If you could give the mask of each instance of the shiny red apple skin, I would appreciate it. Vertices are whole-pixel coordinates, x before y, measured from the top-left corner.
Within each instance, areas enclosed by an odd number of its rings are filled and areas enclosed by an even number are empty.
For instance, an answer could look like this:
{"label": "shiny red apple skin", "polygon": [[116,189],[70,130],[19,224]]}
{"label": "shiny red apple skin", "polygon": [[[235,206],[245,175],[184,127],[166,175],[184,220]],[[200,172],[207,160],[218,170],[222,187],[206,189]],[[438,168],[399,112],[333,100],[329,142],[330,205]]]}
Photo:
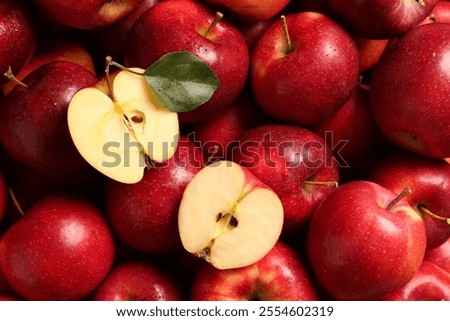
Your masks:
{"label": "shiny red apple skin", "polygon": [[447,241],[438,247],[431,249],[429,249],[426,251],[424,260],[428,261],[440,267],[449,273],[450,273],[450,237]]}
{"label": "shiny red apple skin", "polygon": [[[373,119],[370,108],[369,97],[369,89],[363,86],[358,86],[350,98],[337,112],[314,128],[313,131],[321,137],[325,137],[325,135],[332,135],[334,143],[342,142],[346,144],[342,146],[339,152],[342,157],[343,161],[340,165],[341,174],[352,175],[358,175],[367,171],[370,167],[379,157],[374,157],[374,154],[383,151],[383,146],[386,140],[377,127]],[[375,159],[370,161],[371,156]]]}
{"label": "shiny red apple skin", "polygon": [[287,24],[292,44],[292,53],[288,49],[285,34],[280,20],[275,22],[263,35],[253,49],[251,59],[251,83],[255,97],[261,107],[276,120],[307,126],[316,125],[336,112],[350,97],[358,82],[359,74],[359,58],[356,46],[349,34],[336,22],[324,14],[313,12],[303,12],[286,16]]}
{"label": "shiny red apple skin", "polygon": [[294,235],[305,228],[313,211],[318,204],[334,191],[336,187],[330,186],[306,185],[305,181],[309,180],[317,182],[339,182],[339,172],[331,151],[323,139],[308,129],[290,125],[269,124],[249,129],[239,138],[238,143],[231,151],[231,158],[235,162],[246,168],[265,184],[274,190],[281,199],[284,209],[284,215],[283,236]]}
{"label": "shiny red apple skin", "polygon": [[96,290],[92,297],[93,300],[100,301],[181,301],[183,298],[179,285],[174,281],[172,277],[153,264],[141,261],[133,261],[119,264],[112,268],[102,283]]}
{"label": "shiny red apple skin", "polygon": [[250,21],[263,21],[268,20],[280,14],[280,13],[290,2],[290,0],[205,0],[205,2],[215,5],[220,5],[226,7],[235,13],[241,18]]}
{"label": "shiny red apple skin", "polygon": [[157,254],[173,252],[182,248],[178,230],[178,209],[186,186],[202,167],[203,163],[201,150],[186,138],[181,137],[174,156],[165,163],[157,164],[153,167],[145,171],[143,179],[135,184],[124,184],[108,179],[105,185],[104,200],[107,215],[113,229],[122,241],[130,247],[138,251]]}
{"label": "shiny red apple skin", "polygon": [[8,81],[3,75],[11,66],[13,73],[18,73],[31,57],[35,49],[37,40],[36,37],[35,26],[30,14],[28,5],[25,1],[19,0],[5,0],[0,3],[0,85]]}
{"label": "shiny red apple skin", "polygon": [[423,219],[424,221],[427,234],[427,248],[430,249],[442,245],[450,236],[450,225],[443,221],[431,217],[420,207],[424,207],[433,213],[444,218],[450,218],[450,164],[441,159],[435,159],[431,158],[404,152],[395,152],[386,156],[377,162],[375,166],[369,171],[368,176],[370,180],[379,184],[389,189],[395,193],[400,193],[405,187],[409,187],[412,193],[405,198]]}
{"label": "shiny red apple skin", "polygon": [[143,0],[119,0],[115,1],[101,0],[94,0],[78,2],[75,5],[73,2],[64,0],[33,0],[36,6],[46,15],[57,22],[63,25],[78,29],[85,29],[89,30],[96,29],[109,25],[124,18],[140,5]]}
{"label": "shiny red apple skin", "polygon": [[[39,67],[51,62],[59,60],[67,61],[77,63],[81,65],[90,71],[95,75],[95,67],[91,55],[84,46],[77,41],[69,39],[57,37],[48,37],[46,38],[41,38],[33,55],[20,71],[15,73],[15,77],[20,80],[23,80],[26,76]],[[17,85],[14,81],[10,81],[2,86],[2,91],[6,96]]]}
{"label": "shiny red apple skin", "polygon": [[241,268],[225,270],[220,270],[215,268],[211,265],[205,263],[196,274],[191,290],[190,299],[196,301],[250,301],[254,300],[267,301],[311,301],[318,300],[318,294],[305,263],[292,248],[279,241],[267,255],[257,262],[249,266]]}
{"label": "shiny red apple skin", "polygon": [[189,123],[205,120],[212,117],[235,101],[240,95],[247,80],[249,65],[249,54],[246,42],[239,30],[224,17],[217,25],[207,38],[203,36],[215,18],[215,13],[203,4],[193,1],[175,0],[161,2],[151,8],[139,17],[130,32],[127,41],[127,48],[125,52],[125,61],[128,66],[147,68],[162,56],[173,51],[188,51],[204,61],[213,70],[220,82],[220,87],[213,95],[209,101],[191,112],[180,113],[180,122]]}
{"label": "shiny red apple skin", "polygon": [[129,32],[138,18],[146,11],[153,6],[162,0],[143,0],[139,6],[132,12],[124,18],[120,20],[113,24],[101,29],[100,34],[100,38],[104,48],[106,52],[116,60],[122,60],[126,46],[127,37]]}
{"label": "shiny red apple skin", "polygon": [[216,160],[223,160],[227,159],[231,150],[240,136],[244,134],[246,130],[267,123],[269,119],[250,95],[244,95],[216,116],[208,120],[198,123],[192,124],[191,128],[191,132],[196,141],[201,145],[202,152],[204,156],[205,162],[210,162]]}
{"label": "shiny red apple skin", "polygon": [[22,217],[13,224],[4,234],[0,247],[0,263],[6,280],[19,295],[28,300],[76,300],[83,299],[96,288],[107,274],[112,265],[114,257],[114,242],[108,226],[99,209],[90,203],[69,196],[55,195],[50,195],[41,199]]}
{"label": "shiny red apple skin", "polygon": [[3,218],[7,202],[9,194],[5,179],[3,172],[3,170],[0,170],[0,223],[2,222],[2,218]]}
{"label": "shiny red apple skin", "polygon": [[387,47],[389,43],[389,39],[373,39],[363,38],[356,36],[352,36],[358,49],[359,54],[360,66],[360,73],[366,72],[375,66],[376,64],[381,58]]}
{"label": "shiny red apple skin", "polygon": [[446,0],[439,0],[436,4],[429,16],[424,19],[419,25],[438,22],[443,23],[450,23],[450,2]]}
{"label": "shiny red apple skin", "polygon": [[381,300],[388,301],[450,301],[450,274],[446,271],[434,264],[425,260],[424,260],[419,270],[409,283],[402,288],[387,295],[381,298]]}
{"label": "shiny red apple skin", "polygon": [[239,28],[243,35],[245,39],[249,49],[252,50],[256,44],[263,35],[276,20],[274,17],[273,19],[255,22],[251,23],[247,22],[248,23],[242,23]]}
{"label": "shiny red apple skin", "polygon": [[307,250],[309,261],[313,271],[318,280],[334,299],[341,300],[372,300],[403,287],[410,281],[418,270],[423,260],[426,246],[426,237],[424,224],[421,218],[409,205],[406,200],[402,199],[390,210],[385,209],[396,197],[394,193],[377,184],[366,181],[352,181],[342,185],[319,205],[312,216],[308,231]]}
{"label": "shiny red apple skin", "polygon": [[77,175],[90,168],[80,155],[71,139],[67,123],[67,109],[72,96],[80,89],[92,85],[97,82],[97,78],[89,71],[78,64],[62,61],[56,61],[44,65],[35,70],[22,81],[28,85],[27,89],[19,85],[1,101],[0,117],[2,121],[0,125],[0,139],[5,149],[9,155],[26,166],[41,174],[49,177],[68,178]]}
{"label": "shiny red apple skin", "polygon": [[328,7],[331,13],[351,32],[365,38],[378,39],[385,39],[400,35],[406,32],[422,21],[426,17],[430,14],[438,0],[426,0],[422,4],[415,0],[394,0],[390,1],[376,0],[325,0],[325,3]]}
{"label": "shiny red apple skin", "polygon": [[450,74],[448,70],[448,58],[450,54],[450,24],[434,23],[416,27],[402,36],[383,56],[374,68],[371,77],[370,90],[371,106],[375,121],[384,135],[400,148],[430,157],[450,157],[450,132],[447,127],[450,122],[450,102],[448,98],[450,94]]}

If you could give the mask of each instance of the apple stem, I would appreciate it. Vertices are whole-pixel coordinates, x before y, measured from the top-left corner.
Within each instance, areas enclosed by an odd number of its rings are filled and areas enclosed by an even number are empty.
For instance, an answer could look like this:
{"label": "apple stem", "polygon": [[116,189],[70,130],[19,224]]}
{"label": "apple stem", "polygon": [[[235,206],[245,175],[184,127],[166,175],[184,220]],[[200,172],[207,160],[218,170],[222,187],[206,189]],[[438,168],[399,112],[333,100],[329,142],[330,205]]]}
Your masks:
{"label": "apple stem", "polygon": [[109,66],[113,66],[126,71],[140,76],[144,76],[144,73],[139,72],[126,67],[122,65],[121,64],[114,61],[112,59],[110,56],[108,56],[111,60],[109,64],[111,65]]}
{"label": "apple stem", "polygon": [[327,186],[328,187],[338,187],[338,182],[334,181],[322,181],[324,182],[316,181],[304,181],[304,184],[309,185]]}
{"label": "apple stem", "polygon": [[450,225],[450,218],[443,217],[436,214],[432,212],[424,206],[423,205],[419,205],[418,207],[420,211],[434,219],[436,219],[445,222],[449,225]]}
{"label": "apple stem", "polygon": [[219,22],[223,17],[223,14],[220,12],[216,12],[215,18],[206,31],[203,35],[206,38],[208,38],[210,34],[216,27]]}
{"label": "apple stem", "polygon": [[105,73],[107,85],[110,97],[113,101],[115,104],[117,101],[117,100],[114,94],[113,87],[111,83],[110,76],[110,66],[111,66],[113,61],[111,56],[107,56],[106,58]]}
{"label": "apple stem", "polygon": [[286,17],[283,15],[280,17],[282,22],[282,27],[284,32],[287,45],[287,54],[291,53],[293,50],[293,48],[289,32],[287,24]]}
{"label": "apple stem", "polygon": [[391,210],[399,201],[408,195],[411,194],[411,190],[409,187],[405,187],[402,192],[395,197],[388,205],[386,208],[387,210]]}
{"label": "apple stem", "polygon": [[416,2],[423,6],[425,6],[426,5],[425,0],[415,0]]}
{"label": "apple stem", "polygon": [[21,216],[24,216],[25,214],[25,213],[17,199],[14,192],[12,188],[8,188],[9,194],[14,205],[18,211]]}
{"label": "apple stem", "polygon": [[4,77],[11,81],[12,81],[18,85],[19,85],[25,88],[28,88],[28,85],[27,85],[18,79],[13,73],[11,66],[9,66],[7,71],[4,73]]}
{"label": "apple stem", "polygon": [[214,158],[217,154],[219,150],[219,146],[218,145],[214,145],[213,148],[213,150],[211,154],[208,158],[205,164],[205,166],[206,166],[210,165],[213,161]]}

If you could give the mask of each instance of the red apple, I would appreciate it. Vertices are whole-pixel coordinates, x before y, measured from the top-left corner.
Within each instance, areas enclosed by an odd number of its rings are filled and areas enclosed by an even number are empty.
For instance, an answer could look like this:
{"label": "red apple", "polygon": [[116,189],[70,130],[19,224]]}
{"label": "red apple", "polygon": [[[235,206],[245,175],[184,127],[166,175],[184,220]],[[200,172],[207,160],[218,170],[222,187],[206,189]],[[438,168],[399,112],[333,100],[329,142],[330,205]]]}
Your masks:
{"label": "red apple", "polygon": [[108,54],[117,60],[121,60],[123,56],[126,46],[126,41],[128,34],[136,20],[146,11],[153,6],[162,0],[142,0],[141,4],[132,12],[128,15],[122,19],[113,24],[101,29],[100,34],[100,38],[103,45]]}
{"label": "red apple", "polygon": [[[48,37],[40,40],[36,49],[30,61],[18,72],[14,75],[17,79],[22,80],[33,71],[39,67],[51,62],[59,60],[77,63],[84,67],[95,74],[95,69],[93,60],[90,54],[86,49],[86,48],[76,41],[64,38]],[[12,80],[2,86],[2,90],[5,96],[18,84]]]}
{"label": "red apple", "polygon": [[303,260],[299,257],[295,251],[283,243],[278,242],[269,253],[256,263],[246,267],[227,270],[219,270],[210,265],[206,264],[197,272],[191,290],[190,299],[196,301],[223,301],[227,300],[236,301],[277,301],[281,300],[296,301],[313,301],[318,299],[318,294],[314,286],[310,275]]}
{"label": "red apple", "polygon": [[338,169],[332,151],[321,137],[309,130],[295,126],[274,124],[261,126],[247,130],[239,139],[239,143],[231,151],[233,161],[248,169],[264,183],[273,189],[281,199],[284,209],[284,219],[283,234],[287,236],[296,234],[306,226],[312,212],[316,206],[335,190],[339,179]]}
{"label": "red apple", "polygon": [[450,2],[446,0],[439,0],[436,4],[432,11],[419,25],[437,22],[444,23],[450,23]]}
{"label": "red apple", "polygon": [[0,4],[0,84],[4,83],[8,80],[2,76],[10,66],[14,73],[18,73],[31,57],[34,51],[36,44],[35,26],[29,13],[28,8],[24,1],[20,0],[3,0]]}
{"label": "red apple", "polygon": [[64,25],[81,29],[96,29],[113,23],[125,17],[138,7],[143,0],[118,0],[114,1],[102,0],[94,0],[79,2],[76,5],[70,1],[60,0],[33,0],[37,7],[41,10],[48,16],[54,20]]}
{"label": "red apple", "polygon": [[7,227],[19,218],[38,200],[45,195],[52,192],[68,193],[82,197],[91,199],[93,201],[98,201],[101,196],[99,187],[103,185],[103,177],[93,170],[89,170],[71,178],[53,178],[37,173],[13,159],[9,159],[3,167],[9,170],[4,173],[8,186],[11,190],[15,199],[11,196],[8,200],[5,212],[4,221]]}
{"label": "red apple", "polygon": [[254,49],[253,48],[259,40],[263,35],[275,21],[274,19],[269,19],[271,20],[267,20],[250,23],[249,22],[241,24],[240,29],[243,35],[250,50]]}
{"label": "red apple", "polygon": [[79,174],[89,168],[87,164],[77,151],[70,136],[67,123],[67,110],[70,100],[77,91],[96,82],[96,77],[89,71],[78,64],[60,61],[56,61],[42,66],[32,72],[23,81],[28,87],[17,86],[13,91],[4,98],[0,112],[0,137],[6,151],[15,159],[37,172],[50,177],[67,178]]}
{"label": "red apple", "polygon": [[115,232],[125,244],[138,251],[154,253],[163,253],[172,252],[181,248],[181,244],[178,229],[178,210],[185,187],[203,166],[201,151],[192,142],[185,138],[181,138],[175,155],[165,163],[157,164],[145,171],[143,179],[135,184],[128,184],[120,183],[111,179],[107,180],[104,194],[106,210],[109,220]]}
{"label": "red apple", "polygon": [[220,81],[220,87],[208,102],[191,112],[179,114],[181,122],[194,122],[204,120],[212,117],[235,101],[239,96],[247,80],[249,57],[248,49],[244,38],[237,28],[225,19],[220,20],[214,27],[215,14],[202,4],[192,1],[179,0],[177,1],[165,1],[154,6],[141,15],[134,25],[129,34],[125,54],[125,61],[128,66],[147,68],[162,56],[173,51],[188,51],[195,55],[209,65]]}
{"label": "red apple", "polygon": [[424,260],[431,262],[440,267],[449,273],[450,273],[450,237],[447,241],[438,247],[431,249],[429,249],[426,251]]}
{"label": "red apple", "polygon": [[2,170],[0,170],[0,222],[1,222],[3,217],[7,202],[9,193],[8,190]]}
{"label": "red apple", "polygon": [[[276,22],[266,31],[253,50],[251,60],[251,83],[255,97],[262,108],[271,116],[279,120],[309,126],[315,125],[332,115],[349,99],[358,82],[359,74],[359,61],[357,49],[349,34],[339,25],[329,17],[320,13],[312,12],[305,12],[286,16],[286,29],[281,20]],[[287,28],[290,41],[286,35]]]}
{"label": "red apple", "polygon": [[151,264],[138,261],[133,261],[120,264],[112,268],[100,286],[96,290],[92,298],[93,300],[102,301],[181,301],[183,298],[178,285],[168,274]]}
{"label": "red apple", "polygon": [[353,181],[342,185],[319,205],[312,216],[308,232],[307,248],[309,260],[315,275],[327,291],[337,300],[367,300],[374,299],[401,288],[411,280],[418,270],[423,260],[426,246],[426,237],[424,224],[422,219],[404,199],[398,199],[394,193],[377,184],[366,181]]}
{"label": "red apple", "polygon": [[[2,265],[0,261],[0,297],[6,297],[14,294],[14,293],[4,276],[2,270]],[[1,249],[1,245],[3,234],[0,234],[0,247]]]}
{"label": "red apple", "polygon": [[3,237],[0,248],[0,263],[6,280],[16,292],[26,299],[31,300],[78,300],[84,298],[96,288],[107,274],[112,264],[114,256],[114,246],[111,234],[102,214],[95,206],[82,200],[67,196],[52,195],[41,199],[22,217],[9,228]]}
{"label": "red apple", "polygon": [[409,30],[419,23],[428,16],[436,4],[438,0],[394,0],[390,1],[378,0],[324,0],[328,6],[330,11],[353,33],[365,38],[370,38],[385,39],[400,35]]}
{"label": "red apple", "polygon": [[[344,105],[344,106],[328,119],[324,121],[313,129],[319,136],[332,135],[333,142],[341,142],[343,145],[339,152],[344,161],[341,165],[341,172],[350,175],[355,175],[366,172],[372,163],[376,161],[375,153],[378,155],[380,151],[383,151],[383,145],[386,141],[378,129],[373,119],[370,108],[369,97],[369,90],[362,86],[358,86],[352,96]],[[371,157],[375,159],[370,161]]]}
{"label": "red apple", "polygon": [[450,165],[441,159],[436,159],[408,153],[399,152],[392,153],[376,163],[369,173],[369,179],[389,189],[395,193],[400,193],[406,185],[411,189],[412,193],[405,198],[416,211],[424,219],[427,236],[427,248],[434,248],[443,244],[450,236],[450,226],[447,220],[450,219]]}
{"label": "red apple", "polygon": [[289,4],[290,0],[206,0],[205,2],[211,3],[211,4],[224,6],[232,11],[242,18],[254,21],[262,21],[271,19],[277,15]]}
{"label": "red apple", "polygon": [[450,132],[447,127],[450,122],[450,102],[448,98],[450,94],[450,73],[447,69],[450,55],[450,25],[442,23],[433,23],[414,28],[398,40],[383,56],[374,68],[371,78],[370,91],[371,105],[375,120],[383,134],[401,148],[431,157],[450,157]]}
{"label": "red apple", "polygon": [[390,301],[450,301],[450,274],[431,262],[423,261],[423,262],[418,271],[414,276],[411,281],[407,283],[404,287],[396,291],[390,293],[381,298],[381,300]]}
{"label": "red apple", "polygon": [[363,73],[374,67],[385,51],[389,43],[389,39],[373,39],[363,38],[356,36],[352,36],[358,49],[359,54],[360,68],[360,73]]}
{"label": "red apple", "polygon": [[226,159],[230,151],[238,138],[247,130],[267,122],[267,117],[259,107],[251,96],[244,95],[216,116],[208,120],[191,125],[192,134],[195,139],[201,146],[204,157],[206,163],[216,160],[222,160]]}
{"label": "red apple", "polygon": [[281,201],[275,192],[256,177],[248,170],[231,161],[217,161],[206,166],[200,170],[185,188],[178,212],[178,225],[181,241],[186,251],[204,260],[219,269],[230,269],[248,266],[263,258],[273,247],[279,239],[283,224],[283,207]]}

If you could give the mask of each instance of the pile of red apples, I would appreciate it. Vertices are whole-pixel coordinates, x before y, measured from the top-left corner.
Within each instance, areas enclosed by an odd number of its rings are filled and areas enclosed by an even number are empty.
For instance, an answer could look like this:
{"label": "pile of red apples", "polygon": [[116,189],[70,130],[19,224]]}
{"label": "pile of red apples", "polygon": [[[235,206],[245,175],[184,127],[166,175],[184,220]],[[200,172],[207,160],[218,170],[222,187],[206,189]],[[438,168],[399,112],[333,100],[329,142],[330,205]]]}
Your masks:
{"label": "pile of red apples", "polygon": [[[450,0],[103,0],[81,1],[51,0],[0,0],[0,300],[375,300],[450,300]],[[197,57],[212,70],[220,84],[208,101],[191,111],[175,112],[146,84],[142,72],[162,57],[173,52],[187,52]],[[191,84],[193,95],[202,94],[202,84]]]}

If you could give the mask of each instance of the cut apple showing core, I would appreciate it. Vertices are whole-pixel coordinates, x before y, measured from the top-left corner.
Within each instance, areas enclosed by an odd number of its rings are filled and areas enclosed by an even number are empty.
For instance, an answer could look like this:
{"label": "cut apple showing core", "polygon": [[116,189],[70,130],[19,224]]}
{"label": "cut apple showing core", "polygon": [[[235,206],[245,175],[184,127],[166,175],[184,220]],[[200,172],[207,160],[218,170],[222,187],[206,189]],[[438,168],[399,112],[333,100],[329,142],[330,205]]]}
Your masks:
{"label": "cut apple showing core", "polygon": [[186,188],[180,205],[178,221],[181,240],[186,250],[204,259],[218,269],[225,269],[243,267],[255,263],[267,254],[276,243],[279,238],[283,224],[283,208],[278,195],[248,171],[237,164],[229,161],[220,161],[211,164],[202,169],[191,181]]}
{"label": "cut apple showing core", "polygon": [[[177,147],[179,132],[179,126],[177,114],[166,108],[157,98],[147,83],[144,77],[125,70],[121,70],[113,79],[111,88],[113,93],[109,92],[108,86],[100,83],[93,87],[85,88],[77,92],[71,100],[68,111],[68,124],[71,136],[75,145],[80,153],[88,163],[103,174],[117,181],[130,184],[136,183],[142,179],[144,170],[152,161],[159,163],[164,162],[173,156]],[[143,73],[143,69],[133,68],[134,72]]]}

